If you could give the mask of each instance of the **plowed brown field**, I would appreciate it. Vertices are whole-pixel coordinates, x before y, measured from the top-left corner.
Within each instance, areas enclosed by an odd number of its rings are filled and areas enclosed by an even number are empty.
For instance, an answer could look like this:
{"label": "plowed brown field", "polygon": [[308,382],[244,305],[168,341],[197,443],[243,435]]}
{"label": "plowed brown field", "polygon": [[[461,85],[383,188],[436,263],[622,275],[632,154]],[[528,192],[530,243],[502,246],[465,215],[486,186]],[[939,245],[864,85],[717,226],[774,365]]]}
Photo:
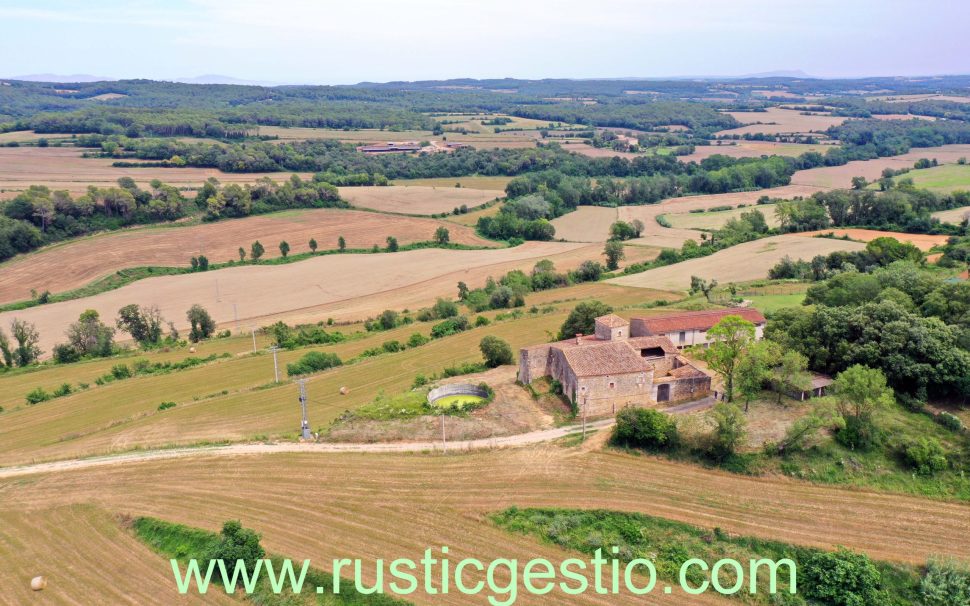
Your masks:
{"label": "plowed brown field", "polygon": [[943,235],[917,234],[861,229],[829,229],[809,232],[802,232],[795,235],[813,237],[817,235],[833,233],[838,237],[843,237],[847,236],[853,240],[867,242],[882,237],[890,237],[903,242],[911,243],[924,252],[928,251],[935,246],[946,244],[949,236]]}
{"label": "plowed brown field", "polygon": [[31,290],[61,292],[76,288],[121,269],[142,266],[188,266],[190,257],[204,253],[212,263],[238,259],[238,248],[243,247],[248,255],[251,244],[258,239],[265,246],[265,258],[279,257],[278,243],[285,239],[294,253],[309,252],[308,240],[315,238],[321,250],[336,249],[339,236],[343,236],[349,248],[369,248],[375,244],[384,247],[386,237],[395,236],[400,244],[432,240],[437,226],[446,225],[452,242],[481,246],[494,246],[492,242],[478,237],[471,228],[430,219],[384,215],[371,212],[336,209],[316,209],[285,212],[185,227],[174,226],[133,229],[72,241],[19,257],[0,265],[0,304],[29,298]]}

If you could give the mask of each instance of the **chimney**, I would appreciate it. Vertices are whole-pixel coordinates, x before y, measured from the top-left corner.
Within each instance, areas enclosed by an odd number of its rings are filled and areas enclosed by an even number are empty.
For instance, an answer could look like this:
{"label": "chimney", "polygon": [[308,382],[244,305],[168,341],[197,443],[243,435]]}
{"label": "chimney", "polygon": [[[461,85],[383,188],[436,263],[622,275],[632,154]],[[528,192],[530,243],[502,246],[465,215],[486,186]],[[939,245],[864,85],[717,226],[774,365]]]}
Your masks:
{"label": "chimney", "polygon": [[575,341],[576,345],[580,345],[581,344],[581,340],[583,336],[583,334],[581,333],[577,333],[576,335],[576,339]]}

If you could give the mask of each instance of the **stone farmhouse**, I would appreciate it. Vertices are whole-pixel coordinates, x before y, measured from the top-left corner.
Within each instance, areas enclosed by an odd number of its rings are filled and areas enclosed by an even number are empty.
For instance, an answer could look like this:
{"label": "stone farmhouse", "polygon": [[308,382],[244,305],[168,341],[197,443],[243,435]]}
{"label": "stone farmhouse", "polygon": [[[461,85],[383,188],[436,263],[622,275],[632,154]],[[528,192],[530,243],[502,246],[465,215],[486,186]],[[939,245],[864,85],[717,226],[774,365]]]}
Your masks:
{"label": "stone farmhouse", "polygon": [[688,401],[710,394],[712,377],[708,372],[694,365],[679,352],[682,347],[708,344],[707,331],[725,316],[737,315],[755,324],[757,340],[762,338],[766,318],[756,309],[739,309],[676,313],[646,318],[634,318],[629,322],[613,314],[596,318],[594,335],[584,335],[558,342],[528,347],[520,350],[518,380],[525,384],[546,376],[559,382],[565,395],[589,415],[595,416],[612,414],[624,406],[650,407],[665,402]]}
{"label": "stone farmhouse", "polygon": [[708,395],[711,387],[711,375],[690,363],[666,336],[631,336],[629,322],[615,315],[608,315],[595,319],[595,335],[578,335],[568,340],[525,348],[520,351],[518,380],[527,385],[537,378],[547,376],[561,383],[565,395],[591,416],[613,414],[624,406],[650,406],[660,403],[695,399]]}
{"label": "stone farmhouse", "polygon": [[675,313],[661,316],[638,318],[632,318],[630,328],[631,336],[647,336],[666,337],[679,349],[692,346],[708,344],[707,331],[726,316],[736,315],[755,324],[756,339],[762,340],[766,319],[759,311],[753,308],[739,308],[737,309],[714,310]]}

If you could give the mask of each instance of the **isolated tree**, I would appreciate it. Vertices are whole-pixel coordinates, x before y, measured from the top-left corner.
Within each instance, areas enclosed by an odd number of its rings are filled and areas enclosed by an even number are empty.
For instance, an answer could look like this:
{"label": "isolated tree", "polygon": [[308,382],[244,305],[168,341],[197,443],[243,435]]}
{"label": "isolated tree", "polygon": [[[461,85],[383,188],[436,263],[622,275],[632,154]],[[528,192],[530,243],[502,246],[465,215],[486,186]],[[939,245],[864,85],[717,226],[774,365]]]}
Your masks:
{"label": "isolated tree", "polygon": [[203,255],[199,255],[196,259],[196,264],[199,271],[207,271],[209,267],[209,261],[207,257]]}
{"label": "isolated tree", "polygon": [[[265,558],[265,552],[260,543],[260,535],[253,531],[243,527],[239,521],[228,521],[223,524],[220,541],[207,556],[206,560],[222,560],[225,564],[227,573],[232,576],[237,562],[241,561],[249,574],[253,574],[256,568],[256,562]],[[216,566],[215,570],[221,576],[222,572],[220,567]]]}
{"label": "isolated tree", "polygon": [[239,247],[238,252],[240,262],[245,262],[246,255],[246,251],[243,247]]}
{"label": "isolated tree", "polygon": [[639,219],[634,219],[630,224],[632,228],[634,233],[634,237],[639,238],[645,228],[644,223]]}
{"label": "isolated tree", "polygon": [[23,367],[35,363],[42,353],[38,345],[39,339],[39,334],[34,324],[20,319],[14,318],[11,322],[10,328],[12,337],[14,342],[13,355],[13,359],[17,366]]}
{"label": "isolated tree", "polygon": [[344,237],[339,235],[338,240],[338,250],[342,252],[346,249],[346,242]]}
{"label": "isolated tree", "polygon": [[606,267],[608,271],[613,271],[619,268],[619,261],[623,259],[625,255],[622,243],[617,240],[610,240],[605,245],[604,254],[607,260]]}
{"label": "isolated tree", "polygon": [[443,226],[439,226],[436,230],[434,235],[434,239],[437,244],[442,245],[448,244],[450,240],[450,234],[448,229]]}
{"label": "isolated tree", "polygon": [[779,356],[779,348],[775,343],[768,341],[755,342],[751,343],[742,354],[736,368],[735,385],[736,394],[744,401],[744,411],[748,412],[751,400],[757,397],[761,392],[770,375],[770,370],[773,362]]}
{"label": "isolated tree", "polygon": [[386,239],[387,249],[388,252],[397,252],[399,248],[398,242],[396,238],[392,236],[388,236]]}
{"label": "isolated tree", "polygon": [[69,344],[80,356],[96,356],[105,357],[112,354],[113,338],[115,331],[100,320],[99,314],[96,310],[88,309],[81,314],[78,320],[70,325],[66,332]]}
{"label": "isolated tree", "polygon": [[285,241],[281,241],[279,244],[279,249],[283,258],[286,258],[290,250],[289,244]]}
{"label": "isolated tree", "polygon": [[509,344],[498,337],[492,335],[488,335],[481,339],[479,347],[482,353],[486,366],[490,368],[494,368],[503,365],[508,365],[513,364],[514,358],[512,350]]}
{"label": "isolated tree", "polygon": [[727,402],[718,402],[711,410],[709,417],[715,426],[713,437],[711,455],[718,460],[722,460],[734,454],[739,446],[743,443],[747,435],[747,422],[743,412],[737,405]]}
{"label": "isolated tree", "polygon": [[710,342],[707,349],[696,349],[698,357],[706,362],[710,368],[722,376],[725,386],[725,396],[728,402],[732,402],[734,397],[734,386],[737,368],[739,363],[750,345],[754,342],[756,333],[754,324],[736,315],[730,315],[724,317],[707,332],[707,337]]}
{"label": "isolated tree", "polygon": [[215,323],[207,311],[200,304],[194,304],[188,311],[186,315],[191,327],[189,337],[192,342],[198,342],[211,336],[215,329]]}
{"label": "isolated tree", "polygon": [[119,310],[116,324],[119,329],[127,333],[137,342],[144,347],[156,344],[161,340],[162,328],[164,321],[157,306],[153,305],[140,307],[134,304],[129,304]]}
{"label": "isolated tree", "polygon": [[469,289],[466,283],[460,280],[457,285],[458,291],[458,297],[459,301],[465,301],[470,293]]}
{"label": "isolated tree", "polygon": [[869,186],[866,177],[857,176],[856,177],[852,177],[851,182],[852,188],[856,190],[862,190]]}
{"label": "isolated tree", "polygon": [[875,442],[875,427],[873,417],[877,408],[890,406],[894,398],[893,390],[887,386],[886,378],[881,370],[856,364],[846,369],[835,378],[833,390],[837,410],[845,423],[836,436],[839,441],[848,447],[866,449]]}
{"label": "isolated tree", "polygon": [[311,238],[308,243],[310,248],[311,252],[315,253],[318,247],[318,243],[315,239]]}
{"label": "isolated tree", "polygon": [[263,245],[257,240],[251,245],[250,256],[253,261],[258,261],[265,252]]}
{"label": "isolated tree", "polygon": [[14,364],[14,359],[9,340],[1,327],[0,330],[0,358],[5,366],[10,369]]}
{"label": "isolated tree", "polygon": [[574,337],[577,334],[593,334],[595,329],[595,318],[609,314],[613,311],[612,307],[595,300],[580,303],[572,310],[560,329],[559,335],[559,339],[566,339]]}
{"label": "isolated tree", "polygon": [[384,310],[379,317],[378,320],[380,327],[385,330],[389,330],[395,328],[399,323],[399,314],[393,310]]}
{"label": "isolated tree", "polygon": [[717,280],[715,279],[710,280],[709,282],[697,276],[691,276],[691,285],[689,290],[690,294],[703,293],[706,299],[710,302],[712,293],[718,284]]}
{"label": "isolated tree", "polygon": [[611,239],[620,240],[627,240],[636,237],[636,230],[632,225],[624,221],[616,221],[611,225],[610,230]]}

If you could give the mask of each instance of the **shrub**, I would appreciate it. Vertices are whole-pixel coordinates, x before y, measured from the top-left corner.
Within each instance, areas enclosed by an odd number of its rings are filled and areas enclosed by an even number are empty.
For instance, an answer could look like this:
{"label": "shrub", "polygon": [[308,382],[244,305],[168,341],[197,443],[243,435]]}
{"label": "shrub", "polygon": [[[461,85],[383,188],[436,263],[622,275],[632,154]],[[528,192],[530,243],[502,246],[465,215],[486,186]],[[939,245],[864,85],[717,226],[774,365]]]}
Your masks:
{"label": "shrub", "polygon": [[310,352],[301,357],[298,362],[287,365],[287,373],[291,376],[296,375],[309,374],[342,365],[342,362],[336,354],[319,352]]}
{"label": "shrub", "polygon": [[111,376],[115,379],[123,379],[130,378],[132,375],[131,369],[125,364],[117,364],[111,368]]}
{"label": "shrub", "polygon": [[440,338],[461,332],[467,330],[470,326],[467,317],[463,316],[449,319],[437,324],[432,327],[431,334],[432,338]]}
{"label": "shrub", "polygon": [[408,339],[407,346],[412,348],[421,346],[425,344],[431,340],[427,337],[426,337],[420,333],[413,333]]}
{"label": "shrub", "polygon": [[476,317],[475,323],[475,327],[480,327],[489,325],[490,323],[489,319],[486,317],[480,315]]}
{"label": "shrub", "polygon": [[489,335],[481,339],[479,347],[483,355],[487,367],[492,368],[504,365],[508,365],[514,363],[514,356],[511,348],[507,342],[493,335]]}
{"label": "shrub", "polygon": [[80,353],[75,348],[68,344],[59,344],[54,346],[53,351],[53,358],[55,362],[60,364],[71,363],[79,361],[81,357]]}
{"label": "shrub", "polygon": [[458,306],[455,302],[442,298],[438,298],[431,310],[434,318],[441,319],[445,319],[458,316],[459,312]]}
{"label": "shrub", "polygon": [[920,593],[923,606],[946,606],[970,604],[970,569],[963,565],[953,562],[944,562],[931,559],[927,564],[927,569],[920,585]]}
{"label": "shrub", "polygon": [[845,418],[845,425],[836,434],[836,440],[841,444],[851,449],[866,450],[870,449],[877,441],[877,434],[875,426],[871,418],[867,417],[860,417],[850,416]]}
{"label": "shrub", "polygon": [[624,408],[617,414],[613,437],[614,443],[621,445],[655,451],[672,449],[678,444],[678,438],[676,424],[670,416],[657,410],[640,408]]}
{"label": "shrub", "polygon": [[428,384],[430,380],[423,374],[417,374],[414,379],[412,385],[412,389],[418,388]]}
{"label": "shrub", "polygon": [[936,439],[932,438],[921,437],[908,443],[905,447],[903,453],[906,462],[916,470],[918,474],[928,476],[943,470],[947,467],[947,460],[942,446]]}
{"label": "shrub", "polygon": [[952,431],[961,431],[963,428],[963,424],[959,417],[947,412],[943,412],[936,416],[937,422],[944,427]]}
{"label": "shrub", "polygon": [[168,401],[160,404],[157,408],[158,411],[163,411],[172,408],[176,406],[175,402]]}
{"label": "shrub", "polygon": [[250,573],[254,572],[256,561],[265,557],[265,551],[260,545],[260,535],[251,530],[243,528],[239,521],[226,521],[223,526],[221,533],[222,537],[220,541],[208,555],[207,560],[222,560],[226,562],[227,570],[231,576],[234,563],[242,559],[246,568]]}
{"label": "shrub", "polygon": [[799,581],[806,597],[837,606],[877,606],[887,603],[879,589],[881,575],[867,556],[842,548],[834,553],[824,552],[813,555],[802,567]]}
{"label": "shrub", "polygon": [[53,396],[47,392],[42,388],[38,387],[31,391],[26,396],[26,401],[28,405],[34,405],[51,399]]}
{"label": "shrub", "polygon": [[395,340],[391,340],[383,343],[381,349],[385,352],[391,353],[396,352],[403,351],[404,347],[399,341]]}
{"label": "shrub", "polygon": [[53,393],[53,397],[61,397],[66,396],[73,393],[73,389],[69,383],[64,383],[56,389]]}

